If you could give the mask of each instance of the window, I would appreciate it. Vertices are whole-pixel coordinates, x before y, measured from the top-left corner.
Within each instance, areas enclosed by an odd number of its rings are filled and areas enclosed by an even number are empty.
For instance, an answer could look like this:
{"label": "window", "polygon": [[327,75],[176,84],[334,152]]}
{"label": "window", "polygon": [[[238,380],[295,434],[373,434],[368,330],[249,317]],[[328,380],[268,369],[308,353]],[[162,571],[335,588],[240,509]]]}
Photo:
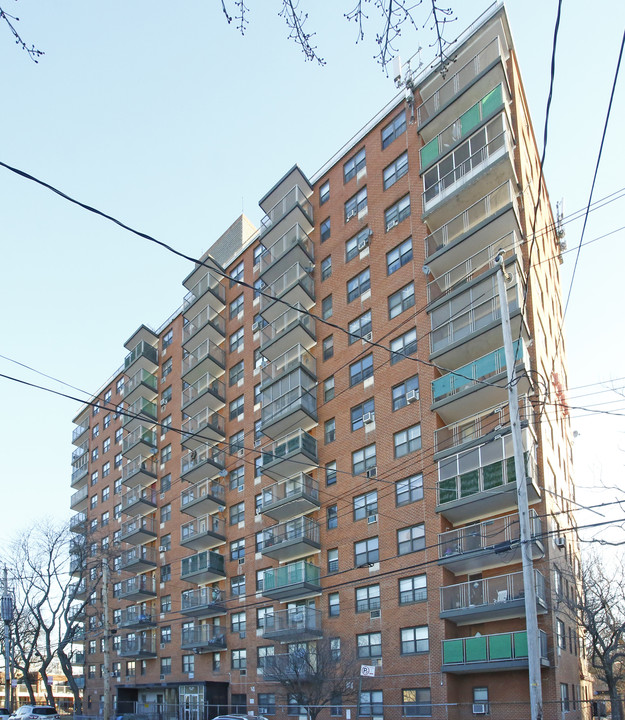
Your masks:
{"label": "window", "polygon": [[367,566],[371,564],[379,562],[379,547],[378,536],[361,541],[359,541],[354,544],[355,559],[355,566],[360,567]]}
{"label": "window", "polygon": [[245,715],[247,711],[247,695],[244,693],[232,693],[231,698],[231,702],[232,712],[240,714]]}
{"label": "window", "polygon": [[430,688],[416,688],[412,689],[402,689],[402,715],[405,717],[423,717],[432,715],[431,694]]}
{"label": "window", "polygon": [[325,465],[325,469],[326,485],[334,485],[337,481],[337,472],[336,461],[331,461]]}
{"label": "window", "polygon": [[172,386],[169,386],[169,387],[163,390],[161,394],[161,406],[163,406],[170,402],[172,398]]}
{"label": "window", "polygon": [[171,474],[167,474],[161,478],[160,483],[160,492],[165,493],[171,489]]}
{"label": "window", "polygon": [[408,397],[410,397],[411,402],[416,401],[419,397],[419,382],[418,375],[415,375],[402,383],[392,388],[392,405],[393,411],[399,410],[408,404]]}
{"label": "window", "polygon": [[333,339],[333,335],[330,335],[324,339],[322,345],[322,353],[324,361],[329,359],[333,357],[334,351]]}
{"label": "window", "polygon": [[165,447],[161,449],[161,454],[160,459],[161,463],[165,463],[169,461],[171,459],[172,449],[172,445],[170,444]]}
{"label": "window", "polygon": [[172,416],[171,414],[162,419],[161,426],[161,435],[165,435],[169,430],[171,428],[172,422]]}
{"label": "window", "polygon": [[241,261],[238,265],[233,268],[230,273],[230,287],[232,287],[238,282],[243,280],[244,276],[244,261]]}
{"label": "window", "polygon": [[90,508],[93,509],[97,506],[98,502],[98,498],[97,494],[90,497]]}
{"label": "window", "polygon": [[123,394],[124,390],[125,380],[125,378],[121,378],[116,381],[116,390],[118,394]]}
{"label": "window", "polygon": [[357,521],[376,514],[378,510],[378,501],[377,491],[372,491],[353,498],[353,512],[354,520]]}
{"label": "window", "polygon": [[330,647],[331,659],[336,662],[340,661],[341,655],[341,643],[340,638],[336,637],[331,638],[329,643]]}
{"label": "window", "polygon": [[362,382],[373,375],[373,354],[370,354],[363,357],[359,360],[351,365],[350,366],[350,386],[352,386]]}
{"label": "window", "polygon": [[258,693],[258,713],[265,715],[276,715],[276,705],[275,694],[271,693]]}
{"label": "window", "polygon": [[230,506],[230,524],[233,525],[244,521],[244,502],[240,502]]}
{"label": "window", "polygon": [[99,456],[99,449],[100,448],[96,447],[92,450],[91,454],[91,458],[92,462],[94,462],[98,460]]}
{"label": "window", "polygon": [[340,597],[338,592],[328,594],[328,611],[329,617],[335,617],[339,616],[340,612]]}
{"label": "window", "polygon": [[104,393],[104,404],[106,405],[111,402],[112,396],[112,391],[113,390],[109,389]]}
{"label": "window", "polygon": [[274,612],[273,607],[264,607],[262,608],[258,608],[256,612],[256,624],[258,629],[262,629],[273,626]]}
{"label": "window", "polygon": [[182,672],[185,673],[190,674],[194,673],[194,661],[195,655],[182,655]]}
{"label": "window", "polygon": [[395,139],[403,134],[406,130],[406,115],[405,110],[398,115],[386,126],[382,130],[382,149],[384,149],[390,145]]}
{"label": "window", "polygon": [[352,432],[365,426],[363,418],[369,421],[374,417],[374,399],[371,398],[351,409],[351,426]]}
{"label": "window", "polygon": [[122,453],[119,453],[115,455],[114,460],[114,465],[115,469],[119,469],[122,465],[123,460],[123,456]]}
{"label": "window", "polygon": [[398,181],[402,177],[408,173],[408,157],[407,152],[404,152],[392,163],[383,170],[383,184],[384,190],[388,189]]}
{"label": "window", "polygon": [[241,416],[243,416],[244,410],[244,396],[242,395],[230,402],[229,407],[229,419],[232,420],[237,419]]}
{"label": "window", "polygon": [[410,196],[406,195],[385,211],[385,224],[386,232],[388,232],[412,214],[411,213]]}
{"label": "window", "polygon": [[348,262],[358,255],[363,245],[367,245],[370,237],[371,233],[368,227],[363,228],[357,235],[346,242],[346,262]]}
{"label": "window", "polygon": [[245,539],[239,539],[230,542],[230,559],[232,560],[243,559],[245,556]]}
{"label": "window", "polygon": [[161,596],[160,603],[160,612],[164,614],[165,613],[171,612],[171,595]]}
{"label": "window", "polygon": [[425,533],[424,524],[421,523],[416,525],[398,530],[397,532],[398,554],[403,555],[425,549]]}
{"label": "window", "polygon": [[261,646],[257,648],[257,668],[264,670],[267,665],[266,659],[269,657],[273,657],[275,653],[275,649],[274,646]]}
{"label": "window", "polygon": [[324,427],[324,441],[326,445],[332,442],[336,439],[336,425],[335,418],[331,418],[325,422]]}
{"label": "window", "polygon": [[372,331],[372,325],[371,312],[370,310],[349,323],[348,329],[350,334],[348,341],[350,345],[366,335],[370,335]]}
{"label": "window", "polygon": [[164,626],[160,628],[160,643],[167,644],[171,642],[171,626]]}
{"label": "window", "polygon": [[334,548],[329,550],[328,549],[327,558],[328,573],[334,573],[338,572],[339,566],[338,552],[338,548]]}
{"label": "window", "polygon": [[398,291],[389,296],[388,300],[389,318],[393,319],[407,309],[415,305],[414,285],[411,283],[402,288]]}
{"label": "window", "polygon": [[329,278],[332,274],[332,259],[330,255],[322,260],[321,265],[321,280],[323,281]]}
{"label": "window", "polygon": [[160,508],[160,522],[163,523],[168,522],[171,518],[171,504],[169,503]]}
{"label": "window", "polygon": [[416,328],[414,328],[399,337],[391,341],[390,346],[391,352],[390,357],[391,365],[396,363],[408,356],[417,353],[417,335]]}
{"label": "window", "polygon": [[254,437],[255,445],[260,444],[260,440],[261,440],[263,436],[262,429],[262,420],[257,420],[254,424]]}
{"label": "window", "polygon": [[262,552],[265,542],[265,531],[262,530],[255,533],[255,552]]}
{"label": "window", "polygon": [[329,239],[331,235],[331,222],[330,217],[321,222],[320,227],[320,239],[322,243]]}
{"label": "window", "polygon": [[380,586],[377,584],[356,589],[356,612],[368,612],[380,609],[381,605],[380,598]]}
{"label": "window", "polygon": [[324,402],[328,402],[334,398],[335,390],[335,381],[334,376],[331,376],[325,380],[323,385],[324,391]]}
{"label": "window", "polygon": [[263,460],[262,455],[260,455],[254,459],[254,478],[260,478],[262,475],[263,469]]}
{"label": "window", "polygon": [[102,469],[102,478],[107,477],[110,473],[110,462],[108,461],[103,464]]}
{"label": "window", "polygon": [[110,413],[106,415],[105,415],[103,419],[103,429],[107,429],[109,427],[111,420],[111,415]]}
{"label": "window", "polygon": [[261,292],[265,289],[266,285],[264,281],[260,279],[255,280],[253,284],[254,290],[254,299],[260,298]]}
{"label": "window", "polygon": [[246,631],[246,613],[243,611],[240,612],[235,612],[231,614],[231,631],[234,633],[238,633],[244,638]]}
{"label": "window", "polygon": [[370,289],[370,269],[367,268],[347,282],[347,302],[349,303],[361,296],[365,292]]}
{"label": "window", "polygon": [[335,529],[338,525],[338,513],[337,506],[338,505],[334,504],[327,507],[327,529]]}
{"label": "window", "polygon": [[395,483],[396,499],[397,506],[401,506],[423,499],[423,479],[422,474],[416,474],[407,478],[400,480]]}
{"label": "window", "polygon": [[330,699],[330,713],[331,717],[342,717],[342,694],[333,694]]}
{"label": "window", "polygon": [[160,539],[159,545],[162,552],[170,551],[171,547],[171,534],[165,534]]}
{"label": "window", "polygon": [[401,644],[401,655],[420,653],[429,651],[428,626],[419,626],[417,627],[404,628],[400,630]]}
{"label": "window", "polygon": [[172,577],[171,568],[171,564],[165,564],[160,566],[160,582],[166,582],[170,581]]}
{"label": "window", "polygon": [[261,243],[254,248],[253,253],[253,266],[257,266],[260,263],[261,257],[266,251],[265,246]]}
{"label": "window", "polygon": [[171,661],[171,657],[160,657],[160,675],[167,675],[171,674],[171,668],[172,670]]}
{"label": "window", "polygon": [[239,313],[243,312],[244,298],[243,293],[236,298],[230,302],[229,309],[229,317],[231,320],[236,317]]}
{"label": "window", "polygon": [[362,474],[367,470],[376,466],[377,462],[376,449],[375,443],[352,453],[352,470],[354,475],[358,475]]}
{"label": "window", "polygon": [[324,320],[330,318],[333,313],[333,306],[332,295],[329,295],[322,299],[322,317]]}
{"label": "window", "polygon": [[235,332],[230,335],[229,342],[229,349],[231,353],[237,350],[242,350],[244,346],[244,328],[242,327]]}
{"label": "window", "polygon": [[122,442],[123,432],[123,428],[118,428],[115,432],[115,443],[117,444],[121,444]]}
{"label": "window", "polygon": [[99,436],[100,432],[99,424],[95,424],[92,429],[92,438],[96,438]]}
{"label": "window", "polygon": [[90,485],[93,486],[97,484],[99,477],[99,471],[95,471],[91,473],[90,481]]}
{"label": "window", "polygon": [[421,449],[421,431],[420,424],[418,424],[394,434],[393,439],[396,459],[410,453]]}
{"label": "window", "polygon": [[162,341],[162,346],[163,350],[167,348],[172,344],[173,340],[173,329],[171,329],[163,336]]}
{"label": "window", "polygon": [[231,668],[237,670],[242,670],[247,668],[246,660],[246,649],[233,649],[231,656]]}
{"label": "window", "polygon": [[560,683],[560,688],[561,708],[562,712],[568,712],[570,708],[569,701],[569,696],[568,685],[565,683]]}
{"label": "window", "polygon": [[244,449],[244,438],[245,434],[243,430],[242,430],[230,436],[229,443],[230,449],[230,453],[235,453],[239,450]]}
{"label": "window", "polygon": [[364,147],[344,164],[344,182],[346,183],[358,174],[358,172],[366,167],[366,151]]}
{"label": "window", "polygon": [[105,527],[109,524],[110,516],[110,511],[106,511],[102,513],[101,518],[101,527]]}
{"label": "window", "polygon": [[380,632],[374,632],[357,635],[357,653],[359,658],[374,658],[381,657],[382,653],[381,634]]}
{"label": "window", "polygon": [[412,260],[413,256],[412,239],[409,238],[387,253],[386,257],[387,267],[387,274],[390,275]]}
{"label": "window", "polygon": [[321,205],[327,202],[330,198],[330,185],[329,180],[321,185],[319,190],[320,198],[320,203]]}
{"label": "window", "polygon": [[565,627],[563,622],[557,618],[556,623],[556,629],[557,647],[561,649],[566,649]]}
{"label": "window", "polygon": [[474,687],[473,690],[473,704],[480,704],[485,706],[486,714],[489,714],[489,700],[488,687]]}
{"label": "window", "polygon": [[364,187],[345,203],[345,222],[347,222],[356,215],[367,210],[367,188]]}
{"label": "window", "polygon": [[230,578],[230,583],[231,595],[236,596],[241,596],[245,595],[245,575],[238,575]]}

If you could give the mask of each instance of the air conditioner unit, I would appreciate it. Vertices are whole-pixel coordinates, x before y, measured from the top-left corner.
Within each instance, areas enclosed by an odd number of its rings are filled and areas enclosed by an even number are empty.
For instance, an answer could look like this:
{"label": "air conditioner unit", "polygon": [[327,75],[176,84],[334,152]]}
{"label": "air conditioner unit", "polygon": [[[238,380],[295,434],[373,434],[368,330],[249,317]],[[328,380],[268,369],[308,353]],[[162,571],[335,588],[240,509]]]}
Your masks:
{"label": "air conditioner unit", "polygon": [[246,676],[247,672],[246,669],[241,669],[240,671],[240,675],[242,676]]}
{"label": "air conditioner unit", "polygon": [[243,565],[245,562],[245,558],[240,558],[239,557],[238,562],[239,565]]}
{"label": "air conditioner unit", "polygon": [[162,553],[167,551],[167,547],[163,545],[159,546],[159,552],[161,552]]}
{"label": "air conditioner unit", "polygon": [[373,412],[367,412],[363,414],[363,424],[370,424],[374,423],[375,419],[375,416]]}
{"label": "air conditioner unit", "polygon": [[254,447],[259,447],[261,444],[261,439],[259,438],[254,441]]}
{"label": "air conditioner unit", "polygon": [[367,469],[365,474],[367,478],[376,478],[377,476],[377,467],[375,466],[368,469]]}
{"label": "air conditioner unit", "polygon": [[472,706],[472,710],[473,714],[486,714],[486,705],[484,704],[478,704],[474,703]]}
{"label": "air conditioner unit", "polygon": [[262,508],[259,507],[255,509],[255,513],[256,515],[260,515],[262,511]]}
{"label": "air conditioner unit", "polygon": [[410,390],[406,395],[406,400],[407,404],[410,404],[416,402],[419,398],[419,392],[416,390]]}
{"label": "air conditioner unit", "polygon": [[160,680],[162,681],[165,680],[165,675],[161,674],[160,676]]}
{"label": "air conditioner unit", "polygon": [[362,335],[362,343],[363,345],[367,343],[367,341],[371,342],[372,340],[372,332],[365,333],[367,334]]}
{"label": "air conditioner unit", "polygon": [[160,649],[165,649],[166,647],[166,643],[160,643]]}
{"label": "air conditioner unit", "polygon": [[376,609],[378,610],[374,610],[370,611],[370,619],[380,619],[381,615],[381,609]]}
{"label": "air conditioner unit", "polygon": [[555,543],[556,547],[560,548],[564,548],[566,543],[565,538],[563,537],[556,537],[555,539]]}
{"label": "air conditioner unit", "polygon": [[239,485],[237,489],[238,491],[239,492],[243,492],[244,488],[244,485]]}
{"label": "air conditioner unit", "polygon": [[361,239],[358,243],[358,250],[361,251],[367,248],[369,244],[369,241],[368,236],[367,238]]}
{"label": "air conditioner unit", "polygon": [[371,514],[373,515],[369,515],[367,519],[368,524],[373,524],[377,523],[378,519],[378,515],[376,514]]}
{"label": "air conditioner unit", "polygon": [[242,448],[237,451],[237,455],[239,458],[243,458],[245,454],[245,450],[246,449]]}
{"label": "air conditioner unit", "polygon": [[161,407],[165,407],[168,402],[169,401],[165,398],[162,398],[160,402]]}
{"label": "air conditioner unit", "polygon": [[260,327],[260,323],[258,322],[254,322],[252,325],[252,331],[253,333],[257,332],[261,329]]}
{"label": "air conditioner unit", "polygon": [[354,209],[347,214],[346,218],[346,222],[347,222],[357,214],[357,210],[355,209]]}
{"label": "air conditioner unit", "polygon": [[386,227],[387,231],[391,229],[399,224],[399,220],[397,219],[395,219],[388,223]]}

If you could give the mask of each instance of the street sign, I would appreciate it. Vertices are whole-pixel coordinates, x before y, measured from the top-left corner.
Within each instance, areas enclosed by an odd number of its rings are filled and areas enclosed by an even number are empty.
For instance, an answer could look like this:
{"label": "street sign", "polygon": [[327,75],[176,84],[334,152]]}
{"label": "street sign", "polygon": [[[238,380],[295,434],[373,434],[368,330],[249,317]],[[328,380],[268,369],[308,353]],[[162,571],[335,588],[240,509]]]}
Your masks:
{"label": "street sign", "polygon": [[375,671],[376,667],[374,666],[361,665],[360,671],[360,675],[363,677],[374,677],[375,675]]}

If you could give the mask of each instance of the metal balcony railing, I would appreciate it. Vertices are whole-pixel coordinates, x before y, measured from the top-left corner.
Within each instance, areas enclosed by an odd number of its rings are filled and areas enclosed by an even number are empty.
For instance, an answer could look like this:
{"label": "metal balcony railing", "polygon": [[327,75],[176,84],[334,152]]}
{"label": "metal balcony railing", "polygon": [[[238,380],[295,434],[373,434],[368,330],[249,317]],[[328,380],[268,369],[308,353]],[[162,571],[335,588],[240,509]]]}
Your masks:
{"label": "metal balcony railing", "polygon": [[299,206],[312,222],[313,216],[313,210],[312,205],[306,197],[303,191],[298,186],[294,186],[261,220],[262,233],[268,230],[277,223],[297,206]]}
{"label": "metal balcony railing", "polygon": [[134,362],[141,357],[145,357],[153,364],[158,365],[158,350],[154,347],[145,341],[140,341],[130,353],[126,356],[124,364],[125,369],[131,367]]}
{"label": "metal balcony railing", "polygon": [[219,277],[207,272],[191,289],[184,297],[183,302],[183,313],[202,296],[209,291],[220,301],[222,305],[225,304],[225,287],[222,285]]}
{"label": "metal balcony railing", "polygon": [[299,224],[295,224],[274,243],[261,255],[260,262],[260,274],[264,272],[290,250],[297,245],[301,246],[312,261],[314,257],[314,246],[308,235],[304,231]]}
{"label": "metal balcony railing", "polygon": [[311,376],[316,377],[316,361],[313,355],[307,350],[300,345],[295,345],[278,357],[273,361],[262,366],[262,379],[263,383],[269,383],[286,374],[300,366],[305,368]]}
{"label": "metal balcony railing", "polygon": [[[523,571],[466,582],[440,588],[440,612],[457,611],[491,605],[500,607],[512,601],[523,599],[525,594]],[[546,604],[546,591],[545,578],[539,571],[535,569],[534,577],[536,597],[542,604]]]}

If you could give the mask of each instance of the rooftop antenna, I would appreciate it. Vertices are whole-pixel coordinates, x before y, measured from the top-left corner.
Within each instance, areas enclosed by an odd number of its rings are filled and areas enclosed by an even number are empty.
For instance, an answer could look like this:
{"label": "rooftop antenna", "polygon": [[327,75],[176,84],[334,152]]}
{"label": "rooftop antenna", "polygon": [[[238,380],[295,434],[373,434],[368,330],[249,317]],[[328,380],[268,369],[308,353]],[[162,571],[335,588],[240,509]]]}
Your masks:
{"label": "rooftop antenna", "polygon": [[[405,70],[402,75],[402,65],[399,53],[393,60],[393,75],[395,87],[399,89],[403,87],[405,91],[405,100],[409,106],[411,111],[411,122],[414,122],[414,92],[415,88],[414,75],[411,69],[410,60],[405,64]],[[417,71],[423,66],[420,55],[422,49],[420,46],[415,54],[418,58],[418,64]]]}
{"label": "rooftop antenna", "polygon": [[[560,253],[561,253],[567,250],[567,244],[565,238],[564,240],[565,232],[563,218],[563,207],[564,203],[563,199],[556,203],[556,214],[555,227],[556,239],[559,246]],[[560,256],[560,262],[563,262],[561,255]]]}

